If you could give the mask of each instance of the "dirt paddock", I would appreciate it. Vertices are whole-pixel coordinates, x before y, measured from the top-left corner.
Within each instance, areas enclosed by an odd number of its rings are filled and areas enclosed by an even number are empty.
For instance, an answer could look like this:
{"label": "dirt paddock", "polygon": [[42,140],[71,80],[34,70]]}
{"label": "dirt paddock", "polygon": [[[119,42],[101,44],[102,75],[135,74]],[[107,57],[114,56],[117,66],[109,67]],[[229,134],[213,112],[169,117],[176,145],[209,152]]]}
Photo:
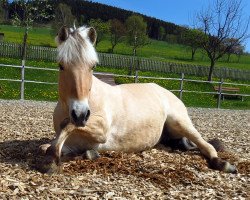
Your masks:
{"label": "dirt paddock", "polygon": [[50,175],[41,173],[36,170],[37,165],[43,157],[37,153],[38,146],[53,139],[52,114],[55,103],[23,101],[8,101],[0,100],[0,199],[250,199],[250,111],[242,111],[190,108],[189,113],[196,127],[206,139],[218,138],[224,142],[227,150],[219,155],[233,163],[238,167],[238,174],[227,174],[209,169],[205,160],[198,151],[183,152],[160,146],[140,153],[132,154],[108,152],[95,161],[77,159],[63,164],[63,173]]}

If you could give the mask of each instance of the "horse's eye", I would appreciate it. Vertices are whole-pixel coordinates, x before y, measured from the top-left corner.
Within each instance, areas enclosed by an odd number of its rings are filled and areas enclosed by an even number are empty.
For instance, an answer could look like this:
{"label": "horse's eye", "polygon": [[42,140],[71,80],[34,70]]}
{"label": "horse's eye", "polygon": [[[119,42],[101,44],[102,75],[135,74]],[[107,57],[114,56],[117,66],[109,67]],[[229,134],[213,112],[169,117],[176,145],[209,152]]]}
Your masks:
{"label": "horse's eye", "polygon": [[64,70],[64,67],[60,64],[59,63],[59,68],[61,71]]}
{"label": "horse's eye", "polygon": [[92,69],[93,71],[96,67],[96,66],[97,65],[92,66],[91,70]]}

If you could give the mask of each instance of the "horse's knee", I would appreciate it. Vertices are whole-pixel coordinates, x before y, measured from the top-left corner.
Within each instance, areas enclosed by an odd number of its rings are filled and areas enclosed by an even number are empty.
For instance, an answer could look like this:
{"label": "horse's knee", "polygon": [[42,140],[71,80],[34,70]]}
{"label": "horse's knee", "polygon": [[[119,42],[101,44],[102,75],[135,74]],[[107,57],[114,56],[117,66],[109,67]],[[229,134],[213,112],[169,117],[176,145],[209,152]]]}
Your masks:
{"label": "horse's knee", "polygon": [[39,153],[43,154],[41,155],[46,155],[47,151],[51,145],[52,144],[46,143],[48,144],[44,144],[40,145],[38,151],[39,149]]}
{"label": "horse's knee", "polygon": [[53,115],[53,121],[54,129],[56,133],[56,135],[57,137],[60,133],[62,129],[62,123],[66,120],[68,116],[64,111],[62,108],[61,104],[59,103],[58,102],[54,110]]}

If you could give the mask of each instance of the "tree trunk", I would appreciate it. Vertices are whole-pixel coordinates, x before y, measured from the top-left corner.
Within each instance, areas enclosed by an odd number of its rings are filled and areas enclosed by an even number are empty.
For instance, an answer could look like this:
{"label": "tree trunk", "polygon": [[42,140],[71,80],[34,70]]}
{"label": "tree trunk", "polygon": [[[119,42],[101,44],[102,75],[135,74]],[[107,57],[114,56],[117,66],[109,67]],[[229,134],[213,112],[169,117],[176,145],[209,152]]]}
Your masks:
{"label": "tree trunk", "polygon": [[240,60],[241,55],[237,55],[238,60],[237,61],[239,64]]}
{"label": "tree trunk", "polygon": [[135,48],[134,46],[133,51],[133,56],[137,56],[136,46]]}
{"label": "tree trunk", "polygon": [[192,49],[192,55],[191,60],[193,61],[194,60],[195,50]]}
{"label": "tree trunk", "polygon": [[209,70],[208,81],[212,81],[212,76],[215,64],[215,62],[212,58],[211,60],[210,69]]}
{"label": "tree trunk", "polygon": [[115,43],[111,43],[111,53],[115,52],[114,51],[114,49],[117,44],[117,42],[113,42]]}
{"label": "tree trunk", "polygon": [[27,48],[27,44],[28,30],[28,26],[27,28],[26,26],[24,35],[23,40],[23,47],[21,57],[22,60],[26,60]]}
{"label": "tree trunk", "polygon": [[228,64],[230,62],[230,58],[231,54],[229,52],[227,59]]}

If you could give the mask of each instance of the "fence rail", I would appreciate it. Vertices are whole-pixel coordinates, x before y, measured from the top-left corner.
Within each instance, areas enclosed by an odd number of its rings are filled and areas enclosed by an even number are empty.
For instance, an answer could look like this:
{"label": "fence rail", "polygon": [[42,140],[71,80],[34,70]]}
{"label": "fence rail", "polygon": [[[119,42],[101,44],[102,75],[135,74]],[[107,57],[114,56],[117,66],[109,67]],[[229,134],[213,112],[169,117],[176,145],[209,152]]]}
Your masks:
{"label": "fence rail", "polygon": [[[179,78],[174,78],[156,77],[138,76],[138,71],[136,71],[135,75],[121,75],[117,74],[105,73],[96,72],[93,74],[100,75],[108,76],[121,77],[128,77],[133,78],[137,83],[140,78],[147,79],[154,79],[167,80],[180,81],[180,89],[178,90],[171,90],[169,91],[175,92],[179,92],[179,98],[182,99],[183,92],[184,93],[193,93],[217,95],[218,96],[217,101],[217,108],[220,108],[222,95],[235,95],[230,93],[226,93],[222,91],[222,86],[224,85],[245,86],[249,87],[250,85],[246,84],[242,84],[232,83],[223,82],[223,81],[222,77],[220,81],[207,81],[199,80],[185,79],[184,77],[184,73],[181,73],[181,77]],[[25,94],[25,83],[29,83],[46,84],[54,85],[58,84],[56,82],[38,81],[26,80],[25,77],[25,69],[43,70],[46,71],[58,71],[57,69],[49,68],[44,68],[28,66],[25,66],[23,61],[22,66],[12,65],[0,64],[0,67],[21,68],[21,78],[20,80],[16,79],[9,79],[1,78],[0,76],[0,81],[20,82],[20,99],[23,100],[25,99],[24,92]],[[217,91],[212,92],[196,91],[184,90],[184,81],[188,82],[209,83],[214,84],[218,84],[219,86],[219,90]],[[250,94],[236,94],[239,96],[246,97],[250,96]]]}
{"label": "fence rail", "polygon": [[[129,69],[145,71],[151,71],[167,73],[174,73],[178,74],[182,73],[190,75],[201,76],[207,76],[209,72],[209,67],[205,66],[200,66],[188,64],[175,63],[169,62],[158,61],[145,58],[113,54],[99,53],[99,65],[122,69]],[[56,61],[56,54],[57,56],[56,48],[36,46],[29,45],[27,48],[27,59],[31,59],[52,61]],[[250,70],[241,70],[223,67],[215,67],[213,72],[213,76],[219,78],[229,78],[237,80],[250,80]],[[4,42],[0,42],[0,56],[4,57],[21,58],[22,47],[23,48],[21,44],[10,43]]]}

